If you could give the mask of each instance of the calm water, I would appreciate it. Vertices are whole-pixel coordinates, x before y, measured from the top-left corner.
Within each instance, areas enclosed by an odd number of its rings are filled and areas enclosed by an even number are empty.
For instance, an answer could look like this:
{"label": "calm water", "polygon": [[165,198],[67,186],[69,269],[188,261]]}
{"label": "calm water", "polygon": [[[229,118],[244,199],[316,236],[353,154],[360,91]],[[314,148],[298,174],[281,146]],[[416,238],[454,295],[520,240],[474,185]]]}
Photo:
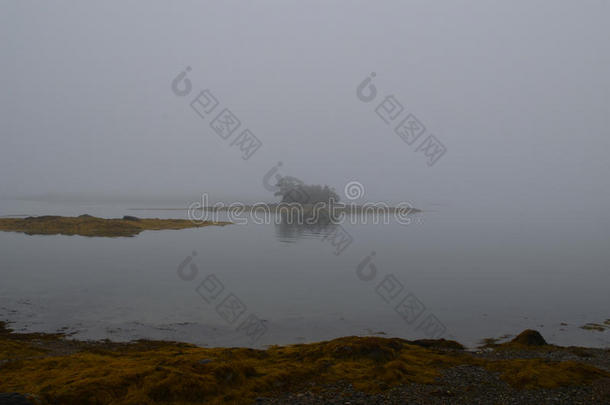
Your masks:
{"label": "calm water", "polygon": [[[508,212],[485,215],[444,205],[414,217],[410,224],[342,224],[354,241],[337,256],[328,234],[338,229],[307,229],[268,224],[235,225],[175,231],[147,231],[134,238],[89,238],[77,236],[31,236],[0,231],[0,319],[10,321],[17,331],[68,331],[78,338],[125,340],[144,338],[169,339],[213,346],[253,345],[258,346],[323,340],[346,335],[369,335],[378,333],[412,339],[445,332],[444,336],[474,346],[480,338],[514,334],[526,328],[537,328],[551,343],[609,347],[610,333],[580,330],[582,324],[610,319],[610,296],[608,289],[610,222],[582,215],[559,220]],[[135,215],[143,217],[186,218],[185,211],[129,211],[139,204],[61,204],[15,201],[1,201],[0,215],[79,215],[84,213],[105,217]],[[241,301],[243,313],[232,325],[216,307],[230,293]],[[267,331],[254,344],[246,331],[235,329],[252,313],[262,320]],[[195,290],[212,273],[225,289],[209,304]],[[190,254],[199,274],[192,282],[181,279],[176,269]],[[372,275],[370,263],[377,271],[370,281],[362,281],[355,270],[360,263],[365,275]],[[400,306],[406,321],[394,308],[406,297],[410,307]],[[438,329],[421,327],[425,319],[427,326],[438,319]],[[375,255],[370,262],[362,262],[374,250]]]}

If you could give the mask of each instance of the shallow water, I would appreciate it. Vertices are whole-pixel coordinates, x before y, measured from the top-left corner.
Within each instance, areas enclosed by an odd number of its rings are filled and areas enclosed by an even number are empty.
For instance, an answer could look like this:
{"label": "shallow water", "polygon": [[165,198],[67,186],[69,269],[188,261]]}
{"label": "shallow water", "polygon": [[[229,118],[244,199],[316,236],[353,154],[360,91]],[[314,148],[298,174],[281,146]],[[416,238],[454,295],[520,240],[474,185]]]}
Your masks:
{"label": "shallow water", "polygon": [[[76,236],[31,236],[0,231],[0,319],[10,321],[17,331],[66,331],[81,339],[131,340],[141,338],[168,339],[213,346],[260,346],[324,340],[347,335],[369,335],[377,333],[406,338],[446,337],[473,346],[483,337],[497,337],[535,327],[553,344],[609,347],[610,332],[586,331],[579,327],[588,322],[600,323],[610,317],[608,287],[610,222],[581,215],[562,219],[535,217],[511,211],[486,215],[441,205],[413,217],[411,224],[345,224],[341,225],[353,240],[338,256],[332,242],[333,229],[296,227],[274,224],[250,224],[171,231],[147,231],[134,238],[92,238]],[[186,211],[130,211],[139,204],[61,204],[23,201],[0,201],[0,215],[79,215],[85,213],[109,218],[127,215],[167,218],[186,218]],[[220,282],[225,288],[209,304],[196,291],[204,280]],[[253,313],[265,328],[254,335],[239,325]],[[180,278],[177,268],[191,255],[192,259],[185,268],[188,274],[192,262],[198,275],[191,281]],[[240,301],[239,308],[228,314],[225,306],[216,307],[231,294]],[[372,261],[364,261],[374,251]]]}

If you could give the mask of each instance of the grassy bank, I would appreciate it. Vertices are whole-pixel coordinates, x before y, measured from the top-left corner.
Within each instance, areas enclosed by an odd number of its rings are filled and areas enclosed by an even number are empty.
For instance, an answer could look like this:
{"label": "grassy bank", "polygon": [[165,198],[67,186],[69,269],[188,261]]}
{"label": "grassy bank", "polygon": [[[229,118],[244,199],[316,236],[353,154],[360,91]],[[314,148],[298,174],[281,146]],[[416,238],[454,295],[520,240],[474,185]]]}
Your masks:
{"label": "grassy bank", "polygon": [[[393,338],[365,337],[345,337],[326,342],[277,347],[260,350],[241,348],[203,348],[175,342],[145,341],[126,343],[71,341],[60,335],[44,334],[13,334],[0,323],[0,392],[15,392],[28,393],[38,402],[44,404],[195,404],[251,404],[264,397],[272,398],[305,390],[314,394],[324,391],[330,385],[347,384],[355,390],[371,394],[383,392],[398,386],[434,385],[443,371],[464,366],[473,366],[494,374],[510,387],[521,390],[551,389],[572,386],[587,386],[610,377],[609,372],[588,362],[592,350],[608,355],[601,349],[564,348],[529,341],[525,338],[485,349],[485,354],[464,351],[460,343],[442,340],[409,341]],[[557,353],[582,360],[557,361],[548,359],[550,353],[557,357]]]}
{"label": "grassy bank", "polygon": [[0,218],[0,231],[22,232],[31,235],[76,235],[92,237],[129,237],[137,235],[146,230],[176,230],[214,225],[226,225],[230,222],[216,222],[208,221],[196,223],[190,220],[174,219],[157,219],[139,218],[126,216],[121,219],[109,219],[99,218],[88,215],[83,215],[76,217],[46,216],[19,218]]}

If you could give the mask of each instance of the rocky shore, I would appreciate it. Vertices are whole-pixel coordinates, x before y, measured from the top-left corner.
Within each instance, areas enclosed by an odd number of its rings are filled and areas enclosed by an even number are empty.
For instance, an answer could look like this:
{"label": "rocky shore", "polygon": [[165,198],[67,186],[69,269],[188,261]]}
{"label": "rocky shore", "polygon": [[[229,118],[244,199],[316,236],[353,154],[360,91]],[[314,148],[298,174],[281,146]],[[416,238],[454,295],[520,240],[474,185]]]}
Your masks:
{"label": "rocky shore", "polygon": [[60,334],[16,334],[0,323],[0,394],[0,404],[66,404],[339,404],[343,405],[402,404],[610,404],[610,349],[550,346],[536,331],[525,331],[508,343],[490,344],[473,351],[467,351],[458,342],[443,340],[421,340],[411,341],[395,338],[365,337],[345,337],[326,342],[270,347],[265,350],[238,348],[205,348],[183,343],[145,340],[129,343],[116,343],[108,341],[76,341]]}

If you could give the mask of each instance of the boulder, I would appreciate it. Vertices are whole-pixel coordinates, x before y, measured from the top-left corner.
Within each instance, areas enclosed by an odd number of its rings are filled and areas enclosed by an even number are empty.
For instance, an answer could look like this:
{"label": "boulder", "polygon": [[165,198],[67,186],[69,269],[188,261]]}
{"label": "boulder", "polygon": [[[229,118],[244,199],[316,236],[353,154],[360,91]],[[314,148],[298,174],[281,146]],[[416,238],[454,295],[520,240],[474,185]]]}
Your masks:
{"label": "boulder", "polygon": [[548,344],[539,332],[531,329],[527,329],[522,332],[510,342],[528,346],[542,346]]}

